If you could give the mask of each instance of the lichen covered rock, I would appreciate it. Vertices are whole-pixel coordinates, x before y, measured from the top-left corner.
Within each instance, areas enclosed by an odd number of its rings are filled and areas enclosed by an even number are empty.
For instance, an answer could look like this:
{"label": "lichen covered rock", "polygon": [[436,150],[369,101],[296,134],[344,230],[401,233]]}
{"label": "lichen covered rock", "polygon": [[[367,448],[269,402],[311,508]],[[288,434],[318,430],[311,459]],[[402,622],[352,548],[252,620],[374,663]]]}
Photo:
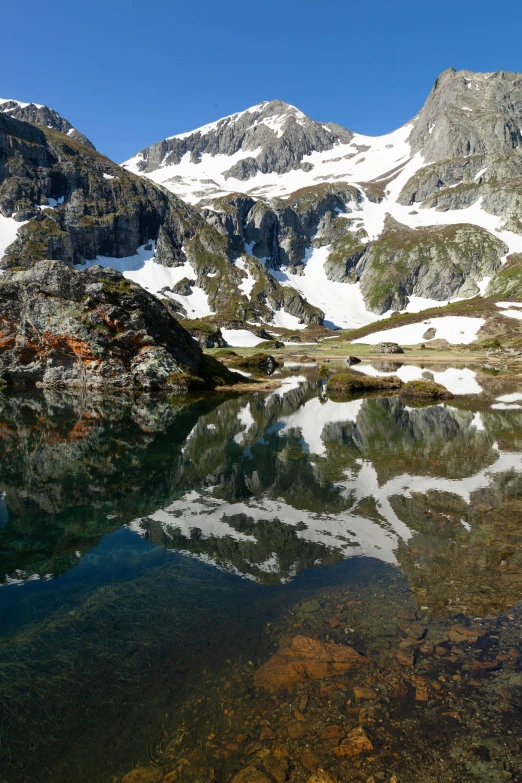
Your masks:
{"label": "lichen covered rock", "polygon": [[7,272],[0,279],[0,376],[10,385],[57,387],[96,387],[182,391],[194,388],[209,388],[239,379],[216,360],[203,355],[199,346],[160,301],[115,270],[94,266],[84,271],[75,271],[59,261],[40,261],[32,269]]}

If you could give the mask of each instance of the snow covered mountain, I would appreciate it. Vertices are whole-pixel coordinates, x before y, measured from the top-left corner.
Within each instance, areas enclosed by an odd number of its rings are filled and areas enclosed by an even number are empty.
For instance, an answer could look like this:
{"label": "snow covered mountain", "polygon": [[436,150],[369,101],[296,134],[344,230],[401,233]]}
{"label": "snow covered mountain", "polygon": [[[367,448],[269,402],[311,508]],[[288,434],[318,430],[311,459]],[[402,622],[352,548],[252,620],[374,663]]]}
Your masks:
{"label": "snow covered mountain", "polygon": [[[351,328],[387,315],[394,310],[419,311],[431,305],[489,293],[516,296],[522,277],[522,75],[504,72],[478,74],[450,69],[440,75],[422,109],[408,124],[382,137],[363,136],[336,125],[314,122],[293,106],[274,100],[150,146],[122,165],[126,169],[149,178],[198,208],[208,223],[232,245],[232,262],[241,257],[252,278],[250,302],[260,265],[284,288],[291,288],[309,304],[324,313],[328,325]],[[308,321],[283,310],[271,322],[294,328],[304,327]]]}
{"label": "snow covered mountain", "polygon": [[55,111],[49,107],[33,103],[25,103],[17,100],[9,99],[0,99],[0,112],[16,119],[36,124],[45,127],[60,131],[81,142],[92,149],[96,149],[91,141],[83,134],[71,125],[67,120],[63,118]]}

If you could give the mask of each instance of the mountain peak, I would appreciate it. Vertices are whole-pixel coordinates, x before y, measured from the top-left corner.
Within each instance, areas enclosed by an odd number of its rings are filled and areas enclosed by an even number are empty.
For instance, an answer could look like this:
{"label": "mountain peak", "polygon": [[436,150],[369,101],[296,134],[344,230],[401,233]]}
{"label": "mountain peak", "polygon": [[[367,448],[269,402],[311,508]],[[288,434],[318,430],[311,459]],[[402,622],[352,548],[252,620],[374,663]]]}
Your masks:
{"label": "mountain peak", "polygon": [[182,159],[188,154],[192,164],[200,163],[203,155],[229,157],[231,169],[221,172],[226,176],[232,176],[241,180],[249,179],[259,173],[283,173],[300,168],[304,157],[312,153],[330,150],[339,142],[347,143],[354,137],[352,132],[333,123],[322,123],[314,121],[296,107],[280,100],[272,100],[257,104],[243,111],[227,116],[191,131],[172,136],[145,149],[123,165],[136,172],[149,174],[157,170],[179,165]]}
{"label": "mountain peak", "polygon": [[72,126],[70,122],[62,117],[54,110],[46,106],[34,103],[28,103],[12,99],[0,99],[0,112],[18,120],[24,121],[59,131],[79,141],[94,150],[95,148],[91,141],[83,134]]}
{"label": "mountain peak", "polygon": [[413,153],[421,151],[427,161],[458,158],[470,155],[507,155],[522,146],[522,78],[520,74],[503,71],[476,73],[466,70],[457,71],[452,67],[440,73],[423,107],[415,119],[415,126],[410,139]]}

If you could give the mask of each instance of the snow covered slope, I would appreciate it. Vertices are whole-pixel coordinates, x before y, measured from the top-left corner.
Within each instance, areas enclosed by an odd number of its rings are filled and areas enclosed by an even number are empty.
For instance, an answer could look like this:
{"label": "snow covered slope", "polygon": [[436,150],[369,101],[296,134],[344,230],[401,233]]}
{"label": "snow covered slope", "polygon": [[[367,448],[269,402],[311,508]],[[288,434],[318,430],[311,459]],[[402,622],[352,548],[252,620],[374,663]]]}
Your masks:
{"label": "snow covered slope", "polygon": [[[335,125],[315,122],[290,105],[274,100],[152,145],[122,165],[131,171],[146,176],[199,208],[208,222],[243,252],[261,261],[281,286],[297,290],[308,303],[324,311],[327,325],[349,328],[371,322],[395,310],[416,312],[439,303],[486,294],[490,285],[499,290],[498,277],[509,256],[510,265],[522,264],[522,198],[519,185],[522,174],[522,78],[511,73],[476,74],[450,69],[439,76],[420,114],[399,129],[378,138],[357,134]],[[286,323],[283,312],[278,323]]]}

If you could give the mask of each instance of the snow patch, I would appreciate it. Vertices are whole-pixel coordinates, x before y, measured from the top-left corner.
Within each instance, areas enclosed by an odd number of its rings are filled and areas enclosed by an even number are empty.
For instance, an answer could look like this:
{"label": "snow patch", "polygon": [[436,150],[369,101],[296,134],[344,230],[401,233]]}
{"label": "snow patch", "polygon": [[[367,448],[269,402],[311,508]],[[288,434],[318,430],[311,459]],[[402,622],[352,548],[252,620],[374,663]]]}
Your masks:
{"label": "snow patch", "polygon": [[238,287],[246,297],[249,301],[251,293],[256,281],[243,259],[237,258],[234,265],[245,273],[246,277],[244,277]]}
{"label": "snow patch", "polygon": [[261,338],[246,329],[228,329],[222,328],[221,330],[224,338],[228,345],[232,347],[254,347],[263,342],[263,338]]}
{"label": "snow patch", "polygon": [[[154,243],[150,242],[140,247],[134,256],[121,258],[98,256],[97,258],[75,268],[82,269],[98,265],[115,269],[121,272],[125,278],[135,282],[154,295],[158,295],[163,288],[171,288],[184,278],[195,279],[197,274],[189,262],[177,267],[166,267],[154,261],[155,251]],[[194,286],[192,295],[184,296],[167,292],[168,297],[181,303],[186,310],[188,318],[195,319],[201,318],[214,314],[210,307],[207,294],[199,286]]]}
{"label": "snow patch", "polygon": [[29,221],[18,222],[11,217],[5,217],[0,213],[0,260],[4,255],[6,250],[16,239],[19,228]]}
{"label": "snow patch", "polygon": [[[438,318],[433,318],[428,321],[405,325],[384,331],[380,331],[355,340],[352,342],[373,345],[383,342],[396,342],[403,345],[415,345],[423,342],[427,343],[435,339],[444,339],[451,344],[469,344],[477,339],[477,333],[486,321],[484,319],[464,316],[445,316]],[[429,327],[436,330],[435,336],[429,340],[422,337]]]}

